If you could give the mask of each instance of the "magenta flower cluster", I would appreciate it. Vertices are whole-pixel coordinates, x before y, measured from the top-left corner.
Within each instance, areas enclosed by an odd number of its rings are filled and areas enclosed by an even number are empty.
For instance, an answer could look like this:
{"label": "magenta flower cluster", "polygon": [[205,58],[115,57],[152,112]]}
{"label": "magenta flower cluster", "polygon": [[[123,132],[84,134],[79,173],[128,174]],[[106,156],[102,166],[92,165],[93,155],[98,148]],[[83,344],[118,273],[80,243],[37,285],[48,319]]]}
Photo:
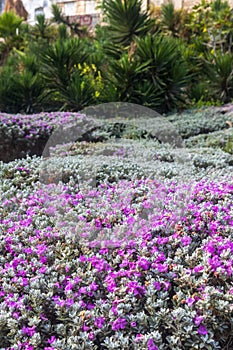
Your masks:
{"label": "magenta flower cluster", "polygon": [[[179,334],[180,326],[189,327],[196,342],[214,341],[217,345],[218,339],[225,336],[224,329],[216,330],[211,322],[212,318],[221,323],[222,316],[233,304],[233,287],[232,283],[233,265],[232,253],[233,249],[232,231],[233,223],[233,184],[229,182],[198,182],[194,187],[184,217],[174,224],[174,209],[169,200],[170,191],[175,191],[177,187],[173,182],[165,197],[166,207],[151,211],[147,218],[140,217],[144,202],[153,201],[159,185],[157,181],[146,180],[121,181],[117,184],[103,184],[94,190],[80,191],[77,187],[71,191],[68,185],[62,187],[56,197],[55,185],[43,186],[21,196],[16,193],[15,197],[2,199],[1,219],[0,316],[0,334],[7,334],[0,339],[6,349],[57,349],[73,339],[79,343],[84,336],[90,348],[107,341],[107,336],[118,337],[118,333],[130,337],[130,341],[146,349],[160,349],[165,339],[165,344],[172,344],[174,334]],[[225,329],[230,329],[230,314],[225,320]],[[63,214],[60,218],[61,222],[56,221],[62,207]],[[189,320],[187,326],[184,312],[188,314]],[[140,198],[139,205],[135,205],[135,198]],[[159,333],[158,338],[153,334],[155,328]],[[10,339],[17,339],[12,347]],[[62,329],[67,322],[67,333]],[[166,230],[170,220],[171,231]],[[12,326],[8,326],[8,319],[12,321]],[[161,314],[163,309],[167,317]],[[181,347],[185,347],[181,340]]]}

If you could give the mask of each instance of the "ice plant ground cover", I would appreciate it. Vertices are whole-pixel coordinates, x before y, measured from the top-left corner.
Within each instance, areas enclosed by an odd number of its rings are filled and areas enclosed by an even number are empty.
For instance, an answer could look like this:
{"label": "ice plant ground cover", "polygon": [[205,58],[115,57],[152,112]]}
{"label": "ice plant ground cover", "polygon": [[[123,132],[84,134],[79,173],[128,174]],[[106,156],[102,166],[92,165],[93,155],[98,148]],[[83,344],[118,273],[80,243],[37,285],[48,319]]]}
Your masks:
{"label": "ice plant ground cover", "polygon": [[[231,152],[222,151],[221,146],[215,148],[203,147],[203,137],[199,146],[197,135],[229,131],[225,123],[232,120],[231,105],[225,114],[211,108],[212,118],[199,112],[187,113],[182,124],[182,116],[170,116],[170,122],[175,124],[188,145],[183,156],[179,156],[181,151],[158,142],[152,138],[142,139],[138,130],[123,128],[116,139],[110,127],[91,135],[96,142],[79,141],[53,149],[57,157],[42,161],[41,157],[29,157],[5,163],[0,162],[0,236],[0,349],[45,349],[49,350],[92,349],[154,350],[159,349],[227,349],[233,347],[232,336],[233,310],[233,181],[232,177],[233,163]],[[1,120],[1,128],[11,133],[13,125]],[[13,129],[18,133],[19,115]],[[96,180],[88,184],[88,176]],[[6,120],[13,118],[5,115]]]}

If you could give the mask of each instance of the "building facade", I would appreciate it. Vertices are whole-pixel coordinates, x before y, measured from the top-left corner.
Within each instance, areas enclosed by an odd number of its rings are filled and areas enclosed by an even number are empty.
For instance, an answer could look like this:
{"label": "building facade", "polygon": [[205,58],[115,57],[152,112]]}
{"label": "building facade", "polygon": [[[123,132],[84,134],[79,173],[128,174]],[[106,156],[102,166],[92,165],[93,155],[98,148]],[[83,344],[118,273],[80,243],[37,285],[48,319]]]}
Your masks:
{"label": "building facade", "polygon": [[[47,19],[51,18],[52,14],[51,7],[52,4],[57,4],[61,8],[64,15],[70,17],[70,20],[79,20],[80,24],[90,26],[95,26],[99,21],[101,17],[101,10],[97,8],[102,0],[22,0],[23,4],[25,8],[28,13],[28,22],[31,24],[35,23],[37,15],[43,13]],[[164,0],[143,0],[143,9],[147,9],[146,8],[149,2],[153,2],[157,1],[159,6]],[[5,1],[7,0],[0,0],[0,13],[4,12]]]}
{"label": "building facade", "polygon": [[100,1],[92,0],[80,0],[76,1],[68,0],[57,0],[56,3],[61,9],[63,14],[66,16],[69,16],[69,21],[79,22],[81,26],[82,25],[90,27],[94,27],[100,20],[101,16],[101,11],[97,8],[99,4]]}
{"label": "building facade", "polygon": [[[28,23],[33,24],[36,22],[36,16],[39,14],[44,14],[47,19],[51,18],[52,14],[51,8],[52,4],[57,4],[61,8],[64,15],[69,16],[71,21],[74,20],[80,20],[81,24],[91,26],[95,25],[98,21],[100,16],[100,10],[96,9],[96,7],[99,1],[93,0],[22,0],[23,4],[25,8],[28,13],[28,20],[27,18]],[[0,0],[0,14],[4,11],[5,4],[5,0]]]}
{"label": "building facade", "polygon": [[[36,21],[36,16],[39,14],[44,14],[47,19],[51,18],[52,14],[51,8],[52,4],[57,4],[61,8],[64,15],[69,17],[71,21],[79,21],[81,25],[84,25],[92,27],[96,25],[101,19],[101,10],[96,7],[101,3],[102,0],[22,0],[23,4],[25,8],[28,13],[28,22],[33,25]],[[191,8],[202,0],[173,0],[176,8]],[[159,7],[167,0],[142,0],[143,9],[147,8],[149,4],[153,4],[157,7]],[[4,12],[4,8],[6,0],[0,0],[0,13]],[[230,5],[233,6],[233,0],[229,0]]]}
{"label": "building facade", "polygon": [[5,2],[5,0],[0,0],[0,12],[1,14],[4,10]]}

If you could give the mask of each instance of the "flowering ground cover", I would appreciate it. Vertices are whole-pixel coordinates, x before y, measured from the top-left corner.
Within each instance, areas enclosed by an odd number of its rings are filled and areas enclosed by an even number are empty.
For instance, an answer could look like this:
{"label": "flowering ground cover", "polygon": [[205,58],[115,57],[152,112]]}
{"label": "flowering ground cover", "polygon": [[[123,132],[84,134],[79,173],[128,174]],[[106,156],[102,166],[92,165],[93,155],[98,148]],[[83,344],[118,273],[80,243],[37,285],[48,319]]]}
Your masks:
{"label": "flowering ground cover", "polygon": [[[66,112],[52,112],[50,113],[43,113],[31,115],[24,115],[18,114],[14,115],[2,113],[0,115],[0,160],[9,161],[19,158],[25,157],[27,155],[41,155],[45,146],[55,127],[62,125],[69,125],[74,119],[74,114]],[[83,128],[86,121],[86,116],[79,113],[75,113],[76,123],[81,122]]]}
{"label": "flowering ground cover", "polygon": [[[227,349],[233,347],[232,336],[233,308],[233,258],[233,200],[232,155],[222,150],[195,144],[196,148],[178,149],[160,143],[152,138],[142,139],[134,128],[133,132],[119,135],[117,139],[109,137],[109,130],[100,130],[92,136],[97,142],[86,142],[81,140],[53,148],[54,156],[43,160],[40,156],[31,156],[6,163],[0,162],[0,194],[1,198],[0,209],[0,349],[43,349],[47,350],[74,349],[140,349],[144,350],[169,349]],[[219,120],[212,132],[223,129],[223,123]],[[231,117],[231,113],[222,115],[228,121]],[[201,121],[198,112],[197,125],[205,122]],[[183,130],[188,130],[186,121],[183,125]],[[182,126],[178,116],[175,122]],[[194,132],[189,138],[199,134]]]}

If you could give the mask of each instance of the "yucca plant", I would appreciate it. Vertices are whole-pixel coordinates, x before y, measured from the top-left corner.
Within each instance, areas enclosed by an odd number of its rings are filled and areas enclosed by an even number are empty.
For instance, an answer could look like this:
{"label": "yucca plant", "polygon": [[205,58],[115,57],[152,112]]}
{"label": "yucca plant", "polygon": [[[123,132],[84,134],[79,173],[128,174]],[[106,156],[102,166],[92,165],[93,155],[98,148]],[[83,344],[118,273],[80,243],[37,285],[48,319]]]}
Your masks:
{"label": "yucca plant", "polygon": [[52,4],[52,12],[53,16],[52,21],[59,24],[63,24],[70,29],[70,30],[73,35],[77,35],[79,37],[85,37],[89,35],[88,29],[86,27],[82,26],[77,22],[70,22],[69,18],[68,16],[64,16],[61,10],[57,5],[58,4]]}
{"label": "yucca plant", "polygon": [[58,36],[60,40],[67,40],[68,38],[68,33],[67,26],[64,24],[60,24],[58,27]]}
{"label": "yucca plant", "polygon": [[174,3],[172,0],[168,0],[161,5],[161,15],[160,24],[163,30],[164,31],[174,36],[178,36],[179,26],[181,26],[181,23],[182,13],[180,10],[176,10],[175,7]]}
{"label": "yucca plant", "polygon": [[56,99],[57,103],[62,103],[64,109],[80,110],[89,105],[95,103],[95,100],[99,97],[101,88],[100,83],[101,77],[95,65],[87,64],[89,60],[88,53],[84,40],[79,38],[69,38],[64,41],[58,40],[44,51],[40,54],[40,59],[42,76],[45,82],[47,92],[51,100]]}
{"label": "yucca plant", "polygon": [[95,88],[92,83],[90,77],[84,77],[81,70],[77,69],[72,75],[68,84],[65,89],[59,90],[59,94],[58,96],[60,101],[63,102],[63,109],[66,109],[75,111],[79,111],[88,106],[95,104],[97,95],[95,95]]}
{"label": "yucca plant", "polygon": [[230,53],[226,53],[222,54],[219,50],[215,55],[211,54],[206,55],[205,66],[205,71],[211,87],[213,96],[214,98],[219,100],[224,103],[230,102],[233,97],[233,55]]}
{"label": "yucca plant", "polygon": [[33,113],[39,110],[42,101],[44,97],[43,92],[44,94],[44,87],[43,82],[39,73],[34,74],[26,68],[23,72],[18,75],[17,74],[14,82],[16,89],[15,97],[19,100],[20,104],[20,112],[27,113]]}
{"label": "yucca plant", "polygon": [[9,66],[2,68],[1,67],[0,78],[0,109],[2,112],[11,113],[15,113],[19,112],[20,108],[20,104],[19,100],[15,98],[15,97],[17,93],[17,87],[15,84],[15,69],[12,67],[7,67]]}
{"label": "yucca plant", "polygon": [[130,61],[128,53],[124,53],[119,60],[113,60],[109,62],[107,76],[108,80],[112,82],[116,89],[117,93],[117,100],[126,102],[131,102],[132,97],[134,93],[134,90],[139,78],[138,69],[139,64],[135,61]]}
{"label": "yucca plant", "polygon": [[23,19],[15,14],[15,13],[10,11],[8,12],[2,12],[4,13],[0,15],[0,37],[6,38],[13,37],[16,35],[16,31],[20,26],[23,21]]}
{"label": "yucca plant", "polygon": [[193,104],[203,103],[203,104],[210,98],[209,93],[209,85],[207,81],[204,82],[202,81],[194,83],[190,87],[189,96],[190,98],[193,102]]}
{"label": "yucca plant", "polygon": [[188,64],[182,56],[182,53],[179,47],[179,42],[171,37],[167,37],[148,34],[146,37],[138,39],[136,42],[137,48],[135,54],[142,67],[143,65],[143,71],[142,78],[145,80],[150,81],[156,94],[160,99],[160,108],[165,111],[171,110],[181,105],[187,104],[187,89],[191,81],[192,76]]}
{"label": "yucca plant", "polygon": [[150,17],[148,11],[142,11],[142,0],[103,0],[102,4],[102,8],[105,18],[107,25],[107,29],[111,38],[114,43],[123,45],[124,47],[128,47],[132,41],[134,41],[136,37],[143,36],[152,30],[155,22]]}
{"label": "yucca plant", "polygon": [[44,96],[44,83],[38,70],[38,67],[36,62],[36,58],[28,53],[26,54],[22,53],[15,59],[10,58],[2,68],[0,75],[0,109],[5,112],[12,113],[16,113],[20,112],[25,113],[31,113],[40,110],[42,101]]}
{"label": "yucca plant", "polygon": [[72,74],[75,69],[76,65],[81,64],[85,62],[88,56],[84,49],[84,46],[82,40],[78,38],[70,38],[64,41],[62,40],[58,40],[53,44],[51,45],[45,50],[40,54],[40,59],[42,74],[48,87],[50,92],[57,91],[61,91],[65,90],[71,78]]}
{"label": "yucca plant", "polygon": [[19,48],[22,43],[23,39],[19,31],[22,25],[23,19],[18,16],[12,12],[10,11],[8,12],[4,12],[4,13],[0,15],[0,37],[4,39],[3,40],[0,45],[0,58],[1,64],[5,61],[13,48]]}
{"label": "yucca plant", "polygon": [[116,87],[117,96],[119,101],[131,102],[141,104],[155,109],[161,112],[166,112],[188,103],[188,89],[192,76],[190,72],[189,66],[182,56],[178,41],[171,37],[167,37],[149,34],[146,37],[137,39],[131,53],[130,51],[123,53],[120,59],[110,60],[106,75],[108,80]]}
{"label": "yucca plant", "polygon": [[53,41],[57,34],[57,30],[56,27],[51,25],[51,22],[46,19],[44,14],[40,14],[36,16],[36,23],[32,26],[31,27],[30,33],[32,37],[36,38],[36,40],[46,40],[44,41],[49,42]]}

